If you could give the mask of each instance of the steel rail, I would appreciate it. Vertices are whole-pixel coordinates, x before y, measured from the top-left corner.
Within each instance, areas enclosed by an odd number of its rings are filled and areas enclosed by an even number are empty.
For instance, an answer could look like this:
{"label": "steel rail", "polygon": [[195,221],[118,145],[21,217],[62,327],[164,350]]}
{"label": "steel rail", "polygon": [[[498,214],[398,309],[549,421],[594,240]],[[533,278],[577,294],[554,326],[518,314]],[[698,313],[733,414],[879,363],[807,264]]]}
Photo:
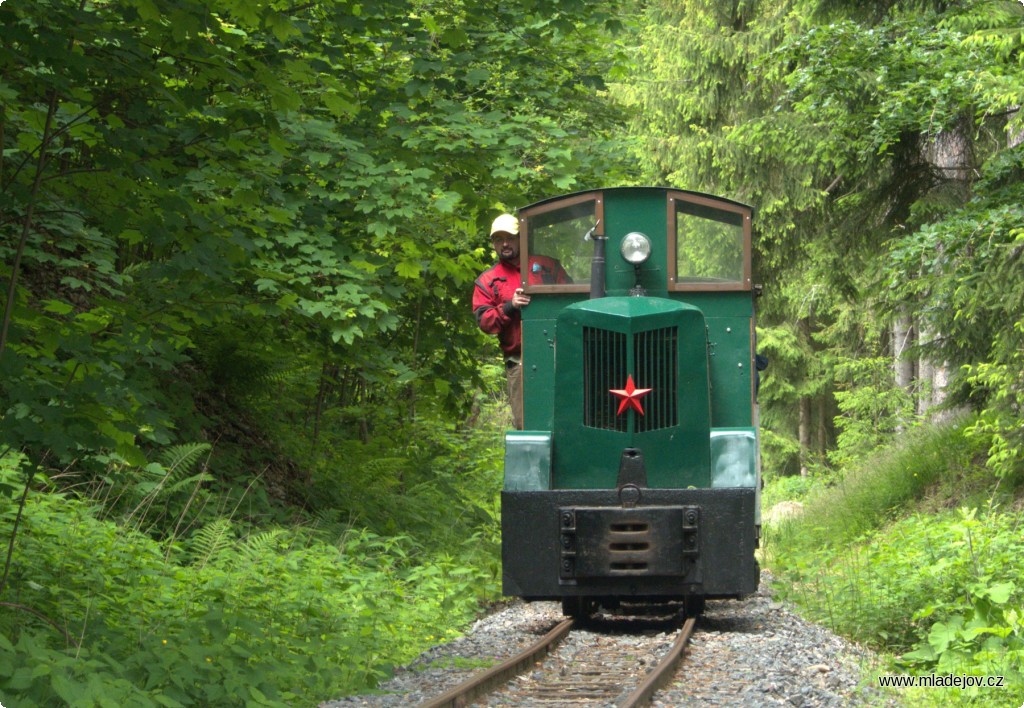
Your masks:
{"label": "steel rail", "polygon": [[696,617],[690,617],[685,621],[679,634],[669,651],[652,671],[647,674],[642,682],[627,696],[617,704],[617,708],[632,708],[647,705],[655,692],[670,680],[676,668],[682,659],[685,648],[694,630],[696,622]]}
{"label": "steel rail", "polygon": [[445,693],[421,704],[419,708],[462,708],[475,698],[488,692],[495,687],[506,683],[513,677],[521,673],[547,654],[553,646],[560,642],[573,626],[573,619],[567,619],[558,624],[542,638],[520,653],[456,686]]}

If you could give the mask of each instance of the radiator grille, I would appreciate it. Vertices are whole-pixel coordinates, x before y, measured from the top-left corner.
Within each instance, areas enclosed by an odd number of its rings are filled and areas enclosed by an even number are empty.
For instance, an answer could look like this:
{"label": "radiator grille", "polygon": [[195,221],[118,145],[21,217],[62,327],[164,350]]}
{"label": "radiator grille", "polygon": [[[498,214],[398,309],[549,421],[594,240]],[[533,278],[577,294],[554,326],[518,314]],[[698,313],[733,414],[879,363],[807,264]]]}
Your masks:
{"label": "radiator grille", "polygon": [[610,394],[610,390],[623,387],[631,372],[637,387],[654,389],[642,399],[645,415],[634,415],[636,432],[645,432],[671,427],[677,425],[677,366],[677,329],[673,327],[640,332],[633,335],[633,372],[629,371],[627,352],[628,334],[587,327],[583,327],[583,382],[584,426],[624,432],[628,430],[629,415],[617,415],[619,400]]}
{"label": "radiator grille", "polygon": [[669,327],[634,334],[634,346],[635,380],[638,387],[654,389],[643,398],[645,416],[636,416],[636,432],[646,432],[675,426],[677,422],[677,328]]}
{"label": "radiator grille", "polygon": [[621,333],[587,327],[583,328],[584,426],[626,432],[628,417],[616,415],[618,401],[608,392],[613,388],[619,388],[627,378],[627,336]]}

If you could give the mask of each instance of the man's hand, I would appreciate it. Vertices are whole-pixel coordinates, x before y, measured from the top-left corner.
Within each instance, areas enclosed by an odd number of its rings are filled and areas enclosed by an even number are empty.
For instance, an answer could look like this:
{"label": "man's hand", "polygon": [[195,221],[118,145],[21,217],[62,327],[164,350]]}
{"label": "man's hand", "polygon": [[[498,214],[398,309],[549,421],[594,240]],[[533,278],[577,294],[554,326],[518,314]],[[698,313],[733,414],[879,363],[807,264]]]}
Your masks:
{"label": "man's hand", "polygon": [[526,306],[530,303],[530,296],[526,295],[522,288],[517,288],[511,301],[514,308],[520,309]]}

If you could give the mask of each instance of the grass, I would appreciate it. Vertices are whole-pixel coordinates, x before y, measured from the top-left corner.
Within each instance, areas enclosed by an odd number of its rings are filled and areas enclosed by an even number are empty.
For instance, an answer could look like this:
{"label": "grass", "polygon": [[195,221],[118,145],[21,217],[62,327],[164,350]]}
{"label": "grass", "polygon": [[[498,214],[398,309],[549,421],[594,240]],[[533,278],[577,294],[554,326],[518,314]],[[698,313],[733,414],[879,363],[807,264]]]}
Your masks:
{"label": "grass", "polygon": [[889,674],[1003,676],[1006,688],[960,688],[894,689],[894,698],[916,704],[1017,705],[1024,694],[1024,580],[1023,507],[1013,484],[996,480],[983,465],[985,444],[964,434],[962,423],[918,430],[854,469],[808,482],[773,481],[765,491],[766,507],[787,497],[804,503],[801,515],[767,525],[764,531],[764,561],[778,580],[778,593],[798,605],[805,614],[882,653],[882,671]]}

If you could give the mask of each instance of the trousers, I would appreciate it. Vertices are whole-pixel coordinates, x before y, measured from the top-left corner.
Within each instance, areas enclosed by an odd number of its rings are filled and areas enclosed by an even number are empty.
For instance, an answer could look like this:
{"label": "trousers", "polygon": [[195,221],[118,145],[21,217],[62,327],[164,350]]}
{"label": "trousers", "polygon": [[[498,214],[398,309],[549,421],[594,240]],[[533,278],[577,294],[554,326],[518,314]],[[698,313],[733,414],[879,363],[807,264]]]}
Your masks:
{"label": "trousers", "polygon": [[509,399],[513,418],[513,425],[516,430],[523,430],[523,381],[522,366],[521,362],[509,361],[506,365],[507,386]]}

